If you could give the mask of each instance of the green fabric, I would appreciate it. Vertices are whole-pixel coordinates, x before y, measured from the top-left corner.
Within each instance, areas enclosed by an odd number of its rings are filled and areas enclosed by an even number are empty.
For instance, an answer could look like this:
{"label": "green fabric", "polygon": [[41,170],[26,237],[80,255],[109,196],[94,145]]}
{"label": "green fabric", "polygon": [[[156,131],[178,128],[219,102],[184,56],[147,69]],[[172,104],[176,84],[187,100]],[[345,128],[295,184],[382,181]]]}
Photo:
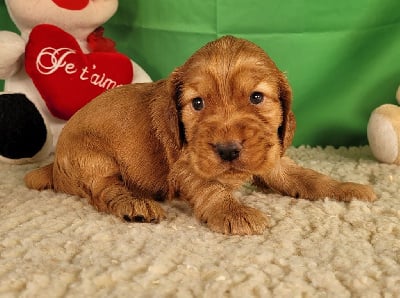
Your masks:
{"label": "green fabric", "polygon": [[[175,67],[180,65],[196,50],[209,41],[226,34],[232,34],[255,42],[265,49],[281,69],[286,72],[294,92],[294,109],[298,124],[294,144],[325,145],[358,145],[367,143],[366,126],[371,111],[382,103],[395,103],[395,92],[400,82],[400,0],[338,0],[334,1],[302,0],[275,1],[271,0],[121,0],[118,12],[106,25],[106,35],[117,41],[118,48],[143,66],[154,80],[167,76]],[[0,7],[0,29],[12,27],[1,2]]]}

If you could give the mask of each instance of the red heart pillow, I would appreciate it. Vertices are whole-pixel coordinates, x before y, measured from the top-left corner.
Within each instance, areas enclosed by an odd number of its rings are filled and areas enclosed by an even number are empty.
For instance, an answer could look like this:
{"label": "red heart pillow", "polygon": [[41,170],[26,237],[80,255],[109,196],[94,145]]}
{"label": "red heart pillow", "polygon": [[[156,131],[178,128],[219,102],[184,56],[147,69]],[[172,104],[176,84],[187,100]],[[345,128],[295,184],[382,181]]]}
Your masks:
{"label": "red heart pillow", "polygon": [[67,120],[78,110],[102,92],[120,85],[131,83],[133,78],[133,68],[130,59],[121,53],[99,52],[84,54],[74,37],[56,26],[44,24],[35,27],[31,33],[26,47],[25,58],[25,69],[44,100],[48,108],[55,117]]}

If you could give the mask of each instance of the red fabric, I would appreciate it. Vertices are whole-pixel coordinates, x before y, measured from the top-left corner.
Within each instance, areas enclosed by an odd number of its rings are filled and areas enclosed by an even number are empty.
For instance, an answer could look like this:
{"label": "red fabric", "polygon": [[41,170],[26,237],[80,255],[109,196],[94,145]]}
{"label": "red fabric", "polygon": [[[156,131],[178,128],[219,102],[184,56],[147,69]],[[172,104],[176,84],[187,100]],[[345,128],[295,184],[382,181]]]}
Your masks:
{"label": "red fabric", "polygon": [[62,8],[70,10],[80,10],[84,8],[88,5],[89,1],[90,0],[52,0],[56,5]]}
{"label": "red fabric", "polygon": [[115,43],[114,41],[110,39],[103,36],[104,31],[104,27],[98,27],[94,32],[89,35],[87,39],[88,45],[92,53],[93,52],[116,52]]}
{"label": "red fabric", "polygon": [[121,85],[131,83],[133,79],[133,68],[130,59],[123,54],[110,52],[97,52],[84,54],[74,37],[59,28],[52,25],[43,24],[36,27],[32,30],[25,52],[25,64],[26,70],[45,102],[51,113],[56,117],[67,120],[78,110],[95,97],[108,89]]}

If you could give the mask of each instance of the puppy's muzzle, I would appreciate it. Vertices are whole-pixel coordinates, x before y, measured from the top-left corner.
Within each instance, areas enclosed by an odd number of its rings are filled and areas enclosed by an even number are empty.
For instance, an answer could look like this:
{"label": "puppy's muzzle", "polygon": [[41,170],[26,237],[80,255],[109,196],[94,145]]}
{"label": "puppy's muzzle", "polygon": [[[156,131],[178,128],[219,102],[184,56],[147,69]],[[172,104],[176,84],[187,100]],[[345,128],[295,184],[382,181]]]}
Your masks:
{"label": "puppy's muzzle", "polygon": [[231,141],[233,142],[218,143],[213,146],[215,151],[218,155],[223,161],[228,161],[230,162],[235,160],[239,158],[242,147],[238,142],[235,142]]}

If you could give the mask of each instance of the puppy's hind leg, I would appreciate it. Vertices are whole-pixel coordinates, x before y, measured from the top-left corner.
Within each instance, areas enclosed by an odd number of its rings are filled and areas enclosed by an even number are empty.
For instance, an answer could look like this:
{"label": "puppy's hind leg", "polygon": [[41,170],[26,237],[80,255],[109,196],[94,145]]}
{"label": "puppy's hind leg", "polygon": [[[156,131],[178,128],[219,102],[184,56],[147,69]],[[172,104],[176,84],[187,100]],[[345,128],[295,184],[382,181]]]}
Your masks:
{"label": "puppy's hind leg", "polygon": [[84,160],[64,159],[60,158],[55,161],[55,165],[53,170],[54,176],[54,188],[56,191],[63,192],[87,198],[89,203],[95,207],[98,211],[112,214],[128,222],[150,222],[154,223],[158,222],[166,216],[160,204],[153,200],[150,195],[143,192],[131,185],[128,186],[120,174],[119,167],[113,159],[96,152],[88,152]]}
{"label": "puppy's hind leg", "polygon": [[158,223],[161,219],[165,218],[165,213],[160,204],[138,190],[128,189],[123,181],[117,176],[114,176],[97,179],[93,181],[91,203],[100,211],[112,214],[128,222],[143,222]]}

